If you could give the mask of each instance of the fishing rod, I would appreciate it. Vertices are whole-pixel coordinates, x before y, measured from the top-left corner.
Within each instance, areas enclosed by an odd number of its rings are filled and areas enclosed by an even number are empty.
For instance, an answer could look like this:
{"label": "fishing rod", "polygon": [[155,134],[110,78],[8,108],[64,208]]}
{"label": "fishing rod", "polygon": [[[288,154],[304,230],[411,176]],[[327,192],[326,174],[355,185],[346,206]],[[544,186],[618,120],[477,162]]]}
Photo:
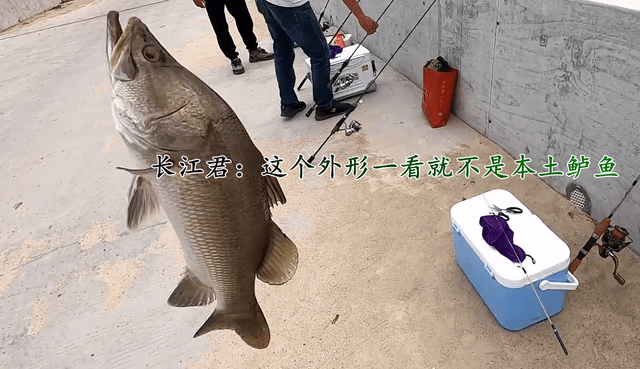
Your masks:
{"label": "fishing rod", "polygon": [[[334,40],[343,27],[346,23],[349,18],[353,13],[351,10],[349,13],[332,37],[328,42],[329,46]],[[310,78],[310,74],[308,72],[300,84],[297,88],[298,91],[300,91],[305,82]],[[319,18],[319,24],[324,13],[324,9]],[[325,6],[325,10],[327,6],[330,0],[328,0],[326,5]],[[359,4],[361,0],[358,0],[357,3]]]}
{"label": "fishing rod", "polygon": [[[612,218],[614,214],[622,204],[635,186],[640,180],[640,175],[639,175],[628,188],[622,199],[609,215],[608,217],[604,219],[596,226],[593,234],[587,242],[581,249],[576,257],[569,266],[569,270],[572,274],[578,268],[582,260],[589,252],[595,243],[609,227]],[[614,272],[614,275],[620,284],[624,284],[624,280]],[[616,262],[617,260],[612,253],[608,252],[603,255],[601,252],[602,257],[611,256]],[[628,236],[628,232],[626,235],[623,234],[627,231],[622,228],[623,232],[618,235],[622,236]],[[626,237],[621,237],[623,241]],[[617,261],[616,263],[616,271],[617,269]]]}
{"label": "fishing rod", "polygon": [[328,6],[328,4],[329,4],[331,0],[327,0],[326,4],[325,4],[324,8],[320,14],[319,19],[318,17],[318,22],[320,23]]}
{"label": "fishing rod", "polygon": [[[332,0],[327,0],[327,2],[328,3],[324,4],[324,8],[320,14],[320,16],[318,18],[318,22],[319,24],[321,20],[322,22],[322,17],[324,17],[324,13],[327,9],[327,7],[331,1]],[[360,2],[359,0],[358,2]]]}
{"label": "fishing rod", "polygon": [[[338,132],[341,125],[345,122],[348,117],[357,107],[359,102],[369,89],[375,82],[398,52],[427,14],[436,2],[438,0],[434,0],[415,25],[391,56],[380,71],[371,82],[370,81],[365,89],[358,97],[356,105],[354,109],[348,110],[336,124],[329,135],[315,153],[310,158],[308,162],[312,163],[318,153],[334,133]],[[361,124],[354,120],[345,129],[345,134],[349,137],[352,133],[360,131]]]}
{"label": "fishing rod", "polygon": [[[342,72],[348,65],[350,61],[356,53],[360,46],[362,45],[369,35],[368,32],[363,39],[358,45],[354,51],[348,59],[344,61],[342,65],[338,71],[331,79],[327,85],[327,87],[331,87],[335,82],[338,78]],[[391,0],[390,2],[381,14],[376,21],[376,25],[382,17],[387,11],[389,8],[396,0]],[[309,117],[313,111],[317,107],[317,103],[314,104],[308,111],[304,116]],[[346,23],[346,18],[345,21]],[[337,31],[336,34],[337,36]]]}
{"label": "fishing rod", "polygon": [[[565,354],[568,355],[568,352],[562,339],[559,333],[551,319],[534,286],[519,257],[513,245],[509,239],[509,237],[506,237],[507,240],[512,249],[513,252],[520,265],[520,267],[524,273],[545,315],[550,324],[553,331]],[[498,217],[496,214],[484,195],[484,194],[481,195],[491,210],[491,215]],[[506,234],[506,233],[500,222],[498,222],[503,233]]]}

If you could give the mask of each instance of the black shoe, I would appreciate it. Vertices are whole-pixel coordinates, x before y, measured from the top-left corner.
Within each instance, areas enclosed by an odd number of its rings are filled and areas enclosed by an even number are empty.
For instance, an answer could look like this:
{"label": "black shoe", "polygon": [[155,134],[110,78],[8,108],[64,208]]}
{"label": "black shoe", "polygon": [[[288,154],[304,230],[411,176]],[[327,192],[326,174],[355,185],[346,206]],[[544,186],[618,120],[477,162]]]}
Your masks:
{"label": "black shoe", "polygon": [[250,60],[249,58],[250,63],[254,63],[254,62],[270,60],[274,59],[274,53],[269,53],[262,48],[259,47],[255,50],[250,52]]}
{"label": "black shoe", "polygon": [[245,72],[244,68],[240,59],[238,58],[236,58],[231,61],[232,69],[233,73],[237,75],[242,74]]}
{"label": "black shoe", "polygon": [[329,109],[322,109],[318,107],[316,110],[315,119],[319,121],[323,120],[349,112],[356,108],[355,106],[347,103],[341,103],[334,101]]}
{"label": "black shoe", "polygon": [[294,116],[298,113],[306,108],[306,104],[303,102],[298,102],[298,104],[294,105],[281,105],[281,116],[284,117],[290,118]]}

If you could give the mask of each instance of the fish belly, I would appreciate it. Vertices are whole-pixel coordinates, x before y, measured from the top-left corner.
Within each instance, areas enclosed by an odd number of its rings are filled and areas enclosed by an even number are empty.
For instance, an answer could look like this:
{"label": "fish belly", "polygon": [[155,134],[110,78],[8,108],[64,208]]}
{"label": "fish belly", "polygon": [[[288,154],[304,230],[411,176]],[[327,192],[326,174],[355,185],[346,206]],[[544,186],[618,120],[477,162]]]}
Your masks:
{"label": "fish belly", "polygon": [[177,174],[171,177],[164,176],[156,181],[161,204],[179,239],[189,271],[203,283],[213,289],[219,307],[238,304],[245,305],[247,299],[253,299],[255,274],[261,264],[269,242],[269,231],[270,219],[265,190],[261,188],[258,178],[244,177],[240,179],[228,174],[226,178],[205,178],[205,174],[198,174],[181,176]]}

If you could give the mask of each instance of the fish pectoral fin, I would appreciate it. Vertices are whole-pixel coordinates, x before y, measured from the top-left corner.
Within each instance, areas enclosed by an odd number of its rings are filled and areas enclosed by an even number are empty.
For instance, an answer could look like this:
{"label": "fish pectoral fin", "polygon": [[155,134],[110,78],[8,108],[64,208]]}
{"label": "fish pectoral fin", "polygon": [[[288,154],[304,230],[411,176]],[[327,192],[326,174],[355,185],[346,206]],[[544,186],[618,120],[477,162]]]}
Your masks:
{"label": "fish pectoral fin", "polygon": [[272,176],[266,176],[267,190],[269,198],[269,206],[274,207],[278,202],[281,204],[286,204],[286,198],[284,193],[278,182],[277,178]]}
{"label": "fish pectoral fin", "polygon": [[233,330],[248,345],[256,349],[263,349],[267,348],[270,342],[270,330],[267,322],[259,305],[255,302],[251,310],[256,313],[235,314],[231,312],[215,310],[195,334],[194,338],[198,337],[215,330]]}
{"label": "fish pectoral fin", "polygon": [[182,307],[205,306],[211,304],[215,299],[215,295],[213,289],[203,284],[187,269],[182,279],[177,286],[168,299],[168,305],[176,307]]}
{"label": "fish pectoral fin", "polygon": [[116,167],[116,169],[122,170],[130,173],[134,175],[137,175],[142,176],[156,172],[156,169],[152,168],[140,169],[132,169],[121,167]]}
{"label": "fish pectoral fin", "polygon": [[263,282],[274,285],[280,285],[287,282],[293,277],[296,272],[298,263],[298,253],[297,248],[293,242],[289,239],[273,221],[271,221],[271,235],[268,248],[262,264],[257,272],[257,277]]}
{"label": "fish pectoral fin", "polygon": [[126,220],[128,229],[137,229],[140,224],[158,208],[158,200],[157,195],[153,189],[151,182],[150,182],[140,175],[134,177],[129,190],[129,200]]}

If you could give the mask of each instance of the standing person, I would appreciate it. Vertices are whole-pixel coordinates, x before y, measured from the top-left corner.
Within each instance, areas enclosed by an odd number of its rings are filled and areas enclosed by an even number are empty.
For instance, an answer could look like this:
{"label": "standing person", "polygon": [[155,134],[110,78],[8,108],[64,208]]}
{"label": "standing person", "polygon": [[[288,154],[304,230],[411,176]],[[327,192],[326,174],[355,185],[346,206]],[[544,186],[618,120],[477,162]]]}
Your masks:
{"label": "standing person", "polygon": [[[306,104],[299,101],[294,90],[295,76],[293,65],[295,56],[294,51],[294,42],[301,47],[305,54],[310,57],[313,88],[313,98],[317,106],[315,120],[324,120],[342,114],[355,108],[352,104],[336,102],[333,98],[333,91],[329,85],[331,69],[330,60],[330,52],[327,41],[322,31],[319,23],[308,0],[256,0],[257,8],[264,16],[273,40],[276,76],[278,83],[281,101],[281,117],[292,117],[306,108]],[[374,20],[366,16],[355,0],[342,0],[357,18],[360,25],[368,34],[375,33],[378,25]]]}
{"label": "standing person", "polygon": [[192,0],[199,7],[206,8],[209,18],[217,38],[218,44],[221,50],[226,57],[231,60],[232,70],[234,74],[240,74],[244,73],[244,68],[237,52],[235,44],[229,32],[229,28],[225,16],[225,7],[235,19],[237,28],[250,55],[249,60],[251,63],[261,61],[274,59],[274,54],[267,52],[258,46],[257,38],[253,31],[253,22],[246,4],[244,0]]}

